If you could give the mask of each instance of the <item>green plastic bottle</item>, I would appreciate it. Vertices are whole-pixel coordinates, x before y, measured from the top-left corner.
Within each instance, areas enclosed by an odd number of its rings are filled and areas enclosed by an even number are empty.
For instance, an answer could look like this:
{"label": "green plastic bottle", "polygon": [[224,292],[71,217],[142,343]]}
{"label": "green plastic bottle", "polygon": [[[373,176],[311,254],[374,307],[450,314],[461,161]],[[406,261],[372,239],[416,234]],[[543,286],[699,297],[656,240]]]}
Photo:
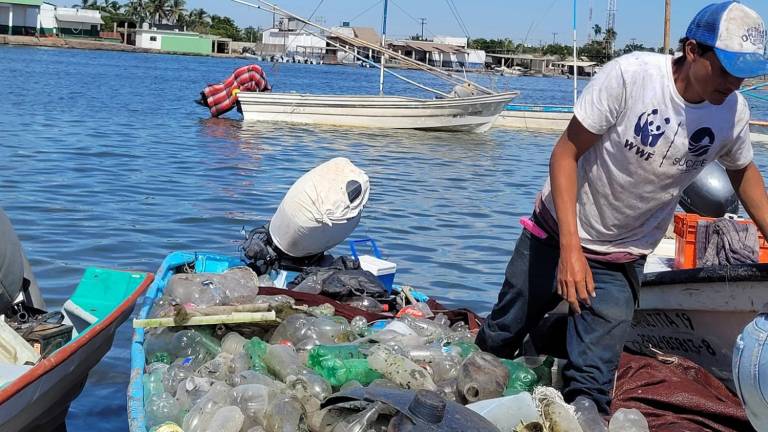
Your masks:
{"label": "green plastic bottle", "polygon": [[522,363],[506,359],[501,359],[501,361],[508,370],[509,372],[509,378],[504,392],[504,396],[514,395],[524,391],[531,392],[535,386],[539,384],[539,379],[535,372]]}
{"label": "green plastic bottle", "polygon": [[334,359],[342,360],[355,359],[364,359],[365,355],[360,350],[358,345],[354,344],[339,344],[337,345],[318,345],[312,348],[309,353],[307,363],[309,367],[314,369],[315,367],[320,365],[322,361],[333,358]]}
{"label": "green plastic bottle", "polygon": [[365,387],[375,380],[381,378],[382,375],[370,368],[367,359],[363,358],[355,358],[343,360],[335,358],[328,358],[323,360],[313,369],[334,387],[339,387],[350,381],[356,381]]}
{"label": "green plastic bottle", "polygon": [[460,350],[459,354],[462,358],[466,358],[473,353],[481,349],[475,344],[471,342],[460,341],[450,344],[453,346],[457,346]]}
{"label": "green plastic bottle", "polygon": [[555,361],[553,357],[547,356],[544,360],[541,365],[531,368],[538,378],[538,385],[547,386],[552,386],[552,369]]}
{"label": "green plastic bottle", "polygon": [[255,337],[244,344],[243,349],[249,356],[251,360],[251,369],[261,373],[267,373],[267,368],[263,361],[263,358],[267,351],[269,344],[257,337]]}

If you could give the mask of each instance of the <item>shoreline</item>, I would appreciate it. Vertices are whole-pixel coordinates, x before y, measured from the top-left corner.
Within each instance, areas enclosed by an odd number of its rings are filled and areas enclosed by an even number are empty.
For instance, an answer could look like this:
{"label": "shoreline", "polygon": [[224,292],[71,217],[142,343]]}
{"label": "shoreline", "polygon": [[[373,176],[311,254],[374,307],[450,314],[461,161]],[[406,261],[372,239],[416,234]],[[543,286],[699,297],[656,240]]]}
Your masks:
{"label": "shoreline", "polygon": [[205,54],[175,51],[170,51],[147,48],[137,48],[136,46],[114,42],[107,42],[94,40],[84,39],[49,37],[45,37],[6,35],[0,35],[0,45],[73,49],[95,50],[158,54],[178,55],[221,58],[241,58],[241,54],[221,54],[215,53]]}

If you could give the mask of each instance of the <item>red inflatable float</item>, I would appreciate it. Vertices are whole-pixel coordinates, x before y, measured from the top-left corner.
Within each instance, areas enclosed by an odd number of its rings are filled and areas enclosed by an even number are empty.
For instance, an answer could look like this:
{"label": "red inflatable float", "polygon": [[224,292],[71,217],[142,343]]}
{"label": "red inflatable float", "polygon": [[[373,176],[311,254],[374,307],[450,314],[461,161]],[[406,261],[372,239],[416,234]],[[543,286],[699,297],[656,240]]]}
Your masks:
{"label": "red inflatable float", "polygon": [[257,65],[248,65],[237,69],[224,82],[217,84],[212,84],[206,87],[201,93],[201,98],[195,102],[209,108],[212,117],[217,117],[229,111],[236,106],[237,98],[237,94],[241,91],[258,92],[271,91],[271,87],[268,82],[265,74],[261,67]]}

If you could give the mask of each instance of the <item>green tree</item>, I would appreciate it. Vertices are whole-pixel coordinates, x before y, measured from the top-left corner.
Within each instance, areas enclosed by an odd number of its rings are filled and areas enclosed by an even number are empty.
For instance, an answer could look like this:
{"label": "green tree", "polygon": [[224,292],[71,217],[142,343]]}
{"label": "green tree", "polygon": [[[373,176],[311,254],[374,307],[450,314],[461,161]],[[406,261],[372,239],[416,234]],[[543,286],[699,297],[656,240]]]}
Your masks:
{"label": "green tree", "polygon": [[602,35],[603,31],[602,27],[598,24],[594,24],[593,29],[592,29],[594,33],[596,39],[600,37]]}
{"label": "green tree", "polygon": [[253,42],[262,42],[262,32],[258,29],[250,26],[243,29],[242,36],[242,41]]}
{"label": "green tree", "polygon": [[645,47],[642,43],[629,43],[623,48],[622,52],[626,54],[631,52],[638,51],[654,51],[652,50],[654,49]]}
{"label": "green tree", "polygon": [[200,33],[208,33],[210,26],[210,16],[205,10],[201,8],[196,8],[198,9],[193,9],[187,14],[186,19],[188,30]]}
{"label": "green tree", "polygon": [[149,16],[144,0],[129,0],[123,7],[123,14],[128,18],[134,21],[139,25],[144,22],[149,22]]}
{"label": "green tree", "polygon": [[185,8],[186,4],[186,0],[170,0],[168,7],[168,18],[170,23],[173,24],[184,25],[187,10]]}
{"label": "green tree", "polygon": [[220,36],[234,40],[239,40],[241,37],[241,32],[232,18],[215,15],[211,15],[211,22],[209,32],[211,34]]}
{"label": "green tree", "polygon": [[170,0],[147,0],[145,6],[148,14],[151,19],[152,23],[159,24],[168,19],[168,12],[170,8]]}
{"label": "green tree", "polygon": [[573,48],[570,46],[563,45],[558,43],[554,44],[550,44],[545,46],[542,50],[542,55],[554,55],[558,56],[562,59],[567,57],[572,56],[572,52]]}

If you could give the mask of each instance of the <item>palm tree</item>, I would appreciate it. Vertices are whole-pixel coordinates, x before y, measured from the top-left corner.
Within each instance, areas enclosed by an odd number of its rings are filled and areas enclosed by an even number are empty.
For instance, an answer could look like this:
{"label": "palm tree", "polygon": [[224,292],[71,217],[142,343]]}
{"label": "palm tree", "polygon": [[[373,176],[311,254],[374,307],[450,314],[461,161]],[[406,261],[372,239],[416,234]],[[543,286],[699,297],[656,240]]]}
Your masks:
{"label": "palm tree", "polygon": [[185,10],[186,0],[171,0],[168,11],[168,17],[169,21],[173,24],[184,24],[186,9]]}
{"label": "palm tree", "polygon": [[597,38],[603,33],[602,27],[599,24],[595,24],[593,27],[593,31],[596,39]]}
{"label": "palm tree", "polygon": [[96,0],[81,0],[81,3],[72,5],[73,8],[79,8],[88,9],[93,8],[96,6],[97,2]]}
{"label": "palm tree", "polygon": [[154,24],[160,24],[163,20],[168,19],[168,15],[170,0],[147,0],[146,6],[147,12],[149,16]]}
{"label": "palm tree", "polygon": [[205,10],[201,8],[197,8],[190,11],[186,17],[188,26],[190,30],[202,33],[206,32],[210,26],[210,16]]}
{"label": "palm tree", "polygon": [[138,25],[149,20],[149,16],[144,0],[128,0],[130,1],[123,6],[123,10],[126,16],[134,20]]}

